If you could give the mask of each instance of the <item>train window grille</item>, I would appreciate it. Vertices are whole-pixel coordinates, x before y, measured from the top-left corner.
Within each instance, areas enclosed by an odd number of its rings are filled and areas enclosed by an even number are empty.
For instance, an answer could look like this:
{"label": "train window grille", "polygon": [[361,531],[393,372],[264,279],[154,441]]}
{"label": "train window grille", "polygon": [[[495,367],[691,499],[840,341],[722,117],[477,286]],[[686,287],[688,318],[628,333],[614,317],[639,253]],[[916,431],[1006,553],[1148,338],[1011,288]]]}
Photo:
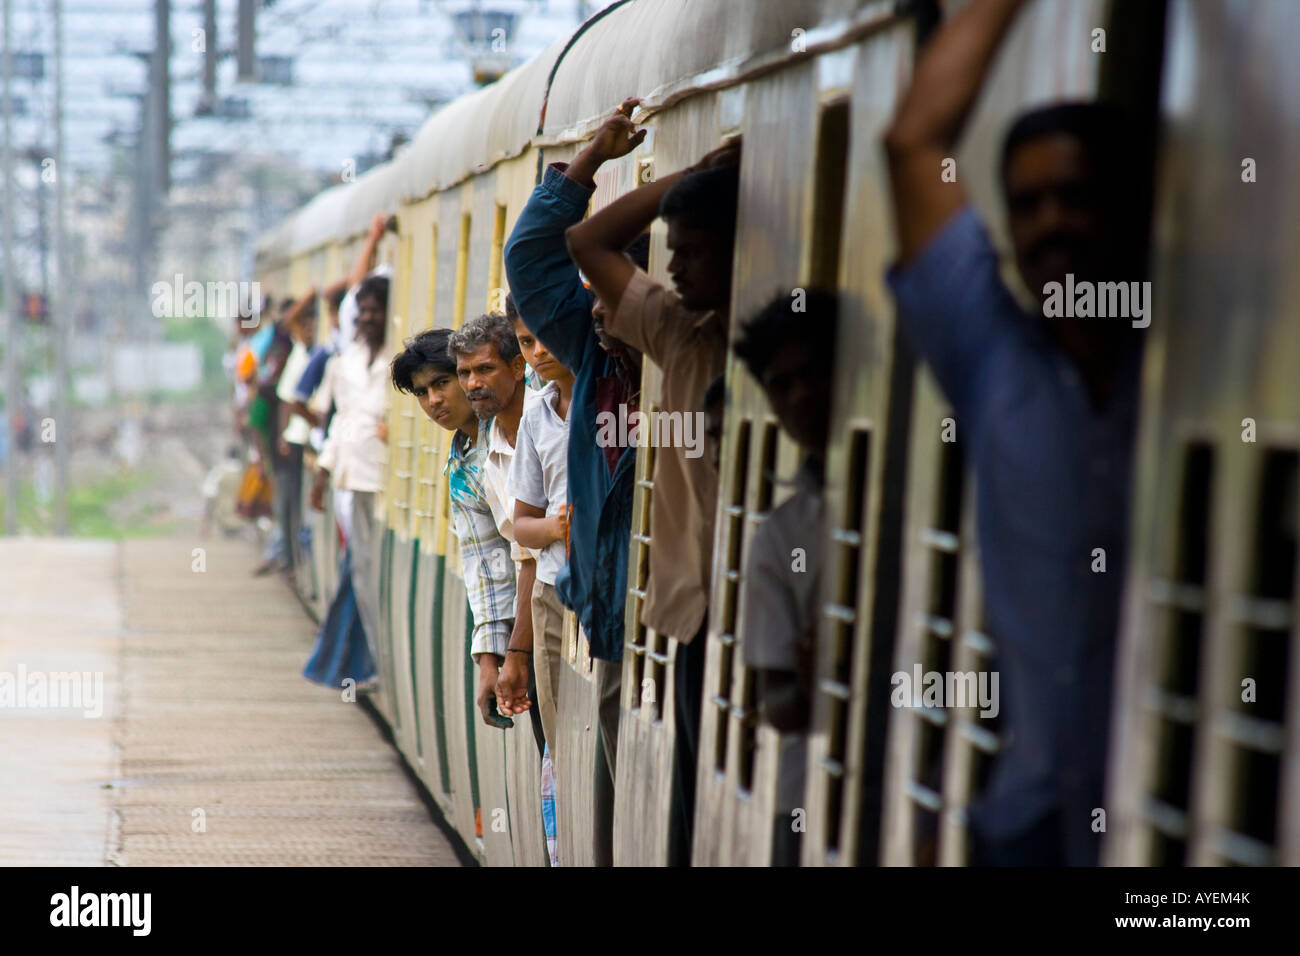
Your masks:
{"label": "train window grille", "polygon": [[[389,425],[391,436],[393,479],[390,501],[393,510],[392,527],[410,534],[414,529],[411,514],[415,500],[415,477],[417,469],[415,432],[416,410],[413,397],[402,395],[393,405],[393,415]],[[393,296],[393,302],[404,304],[410,314],[409,297],[414,284],[411,280],[412,240],[409,235],[401,237],[400,246],[401,274],[398,279],[398,295]],[[403,317],[395,311],[390,319],[393,329],[390,335],[400,340],[404,332]]]}
{"label": "train window grille", "polygon": [[714,765],[716,771],[725,773],[729,724],[730,696],[736,639],[736,628],[742,573],[745,509],[744,505],[747,482],[750,438],[753,426],[752,420],[746,416],[737,423],[735,452],[731,460],[732,468],[726,488],[725,529],[722,612],[720,621],[718,682],[709,700],[719,711],[715,742]]}
{"label": "train window grille", "polygon": [[[957,630],[957,601],[961,551],[962,505],[965,485],[964,460],[960,443],[939,441],[938,493],[931,526],[921,529],[920,540],[929,553],[928,596],[915,657],[925,673],[945,674],[952,669],[953,637]],[[910,778],[905,785],[905,794],[912,806],[913,833],[913,864],[932,864],[937,857],[940,817],[944,807],[944,749],[950,722],[949,709],[924,705],[899,712],[898,719],[917,720]]]}
{"label": "train window grille", "polygon": [[[1233,668],[1223,675],[1219,698],[1225,705],[1209,726],[1210,731],[1232,756],[1229,766],[1215,775],[1236,783],[1227,793],[1224,819],[1212,822],[1212,853],[1230,863],[1250,865],[1275,865],[1278,836],[1287,693],[1287,676],[1290,665],[1288,643],[1293,620],[1296,582],[1300,457],[1296,450],[1270,449],[1263,454],[1253,521],[1249,594],[1239,596],[1229,605],[1228,640],[1238,655]],[[1246,677],[1254,680],[1254,701],[1244,701],[1242,682]]]}
{"label": "train window grille", "polygon": [[[740,699],[731,710],[739,722],[741,737],[738,780],[741,789],[752,791],[757,740],[757,716],[755,712],[756,678],[752,671],[744,668],[740,691]],[[763,424],[758,473],[755,477],[757,485],[754,510],[746,514],[746,522],[755,526],[767,517],[773,506],[779,441],[777,424],[770,421]],[[727,650],[734,653],[734,646]],[[730,685],[723,683],[724,689]]]}
{"label": "train window grille", "polygon": [[[985,716],[978,695],[980,675],[993,673],[998,665],[987,623],[975,533],[974,482],[966,479],[964,459],[959,446],[952,450],[962,477],[960,515],[948,519],[957,521],[960,549],[956,569],[949,668],[957,674],[975,674],[975,699],[967,699],[964,706],[950,706],[945,715],[941,781],[942,800],[937,821],[937,828],[933,847],[923,844],[917,847],[914,862],[941,865],[966,865],[969,861],[967,805],[988,784],[996,753],[1000,747],[998,715]],[[951,499],[945,499],[945,507],[951,507]]]}
{"label": "train window grille", "polygon": [[1206,591],[1208,539],[1215,465],[1214,449],[1205,442],[1191,442],[1183,452],[1177,510],[1177,533],[1170,561],[1172,576],[1150,582],[1150,600],[1160,611],[1157,621],[1160,644],[1153,686],[1147,692],[1147,706],[1153,711],[1156,751],[1142,813],[1152,832],[1153,864],[1178,866],[1186,862],[1194,741],[1199,712],[1199,682],[1207,608]]}
{"label": "train window grille", "polygon": [[860,613],[858,584],[866,532],[866,500],[870,461],[872,431],[868,428],[855,428],[850,438],[843,512],[831,533],[832,601],[824,608],[829,625],[823,632],[830,646],[819,656],[830,662],[829,673],[818,682],[816,692],[828,699],[827,750],[820,769],[827,775],[825,847],[828,855],[835,855],[840,848],[850,714],[852,662],[855,625]]}
{"label": "train window grille", "polygon": [[[637,488],[643,495],[639,518],[632,535],[631,587],[628,592],[632,603],[632,616],[626,644],[633,657],[632,709],[637,712],[647,703],[651,708],[651,719],[655,722],[662,722],[668,660],[668,638],[644,626],[641,619],[646,596],[649,570],[649,550],[652,545],[650,533],[650,514],[654,494],[653,478],[656,450],[652,445],[639,449]],[[651,402],[648,413],[651,420],[658,414],[659,406]]]}

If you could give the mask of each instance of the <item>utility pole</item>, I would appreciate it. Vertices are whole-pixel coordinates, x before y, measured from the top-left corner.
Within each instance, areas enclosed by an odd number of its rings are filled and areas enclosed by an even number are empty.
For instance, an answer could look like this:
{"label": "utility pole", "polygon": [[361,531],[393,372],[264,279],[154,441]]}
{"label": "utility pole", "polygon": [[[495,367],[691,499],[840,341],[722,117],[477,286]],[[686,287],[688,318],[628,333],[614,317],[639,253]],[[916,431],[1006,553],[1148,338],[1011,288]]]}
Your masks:
{"label": "utility pole", "polygon": [[219,54],[217,15],[217,0],[203,0],[204,59],[203,64],[203,93],[199,113],[204,114],[211,113],[215,108],[217,101],[217,69]]}
{"label": "utility pole", "polygon": [[0,0],[3,4],[3,62],[0,68],[3,73],[3,142],[0,146],[0,165],[3,176],[3,208],[0,213],[3,224],[3,263],[5,330],[5,424],[7,440],[5,528],[8,535],[16,535],[18,531],[18,496],[19,492],[18,441],[16,418],[20,395],[18,351],[22,331],[18,323],[13,255],[14,230],[13,225],[14,195],[12,141],[12,108],[11,85],[13,70],[11,42],[12,24],[11,0]]}
{"label": "utility pole", "polygon": [[256,42],[256,0],[238,0],[237,17],[237,80],[242,81],[255,81],[257,77]]}
{"label": "utility pole", "polygon": [[71,423],[68,416],[67,388],[68,382],[68,352],[70,345],[75,297],[71,291],[72,277],[67,267],[65,203],[66,193],[63,131],[63,63],[62,0],[51,0],[53,17],[55,72],[54,80],[55,96],[55,239],[54,248],[56,268],[55,301],[49,308],[50,329],[54,337],[55,377],[54,387],[55,395],[55,532],[64,537],[68,532],[68,445],[71,435]]}

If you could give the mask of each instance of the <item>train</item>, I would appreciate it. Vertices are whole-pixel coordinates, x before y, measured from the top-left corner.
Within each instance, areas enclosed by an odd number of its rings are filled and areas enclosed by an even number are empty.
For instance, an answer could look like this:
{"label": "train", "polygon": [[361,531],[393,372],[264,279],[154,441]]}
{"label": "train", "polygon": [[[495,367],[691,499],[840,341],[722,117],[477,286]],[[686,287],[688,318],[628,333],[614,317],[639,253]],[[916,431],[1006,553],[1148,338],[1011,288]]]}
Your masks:
{"label": "train", "polygon": [[[504,242],[548,163],[571,159],[619,101],[639,95],[645,143],[601,172],[592,208],[701,157],[736,132],[744,135],[732,316],[752,314],[778,289],[820,285],[842,296],[826,489],[830,522],[799,862],[804,866],[968,865],[967,809],[999,754],[998,724],[969,708],[890,707],[891,674],[989,668],[997,649],[983,616],[971,474],[960,441],[944,440],[951,411],[930,372],[901,341],[884,277],[894,245],[882,136],[926,38],[956,5],[923,0],[621,0],[533,59],[433,114],[403,152],[355,180],[326,190],[257,241],[256,278],[279,295],[323,287],[348,269],[376,212],[398,216],[378,255],[394,267],[388,343],[501,307]],[[1148,0],[1037,0],[1026,7],[1001,48],[956,158],[965,186],[1003,253],[1009,248],[996,178],[999,140],[1015,114],[1051,100],[1119,98],[1158,135],[1133,147],[1132,174],[1152,181],[1149,263],[1156,292],[1143,372],[1130,539],[1107,765],[1104,865],[1300,865],[1300,619],[1297,498],[1300,473],[1300,182],[1300,79],[1289,43],[1300,31],[1300,6],[1285,0]],[[372,701],[402,756],[471,854],[487,866],[547,866],[536,746],[525,719],[503,733],[484,727],[475,712],[469,616],[443,476],[449,437],[422,416],[413,397],[391,394],[379,585],[381,690]],[[729,357],[691,860],[692,865],[770,865],[780,733],[755,719],[755,684],[740,653],[746,630],[739,599],[752,529],[788,494],[798,450],[779,430],[757,381]],[[650,550],[651,448],[638,449],[614,809],[614,864],[655,866],[667,863],[674,728],[671,671],[679,647],[638,620]],[[559,703],[560,752],[555,763],[558,852],[563,865],[590,865],[597,703],[586,639],[569,613]],[[309,512],[317,545],[295,580],[302,600],[324,615],[339,559],[331,515]],[[666,280],[665,231],[658,222],[651,234],[650,274]],[[642,388],[653,404],[660,373],[647,360]]]}

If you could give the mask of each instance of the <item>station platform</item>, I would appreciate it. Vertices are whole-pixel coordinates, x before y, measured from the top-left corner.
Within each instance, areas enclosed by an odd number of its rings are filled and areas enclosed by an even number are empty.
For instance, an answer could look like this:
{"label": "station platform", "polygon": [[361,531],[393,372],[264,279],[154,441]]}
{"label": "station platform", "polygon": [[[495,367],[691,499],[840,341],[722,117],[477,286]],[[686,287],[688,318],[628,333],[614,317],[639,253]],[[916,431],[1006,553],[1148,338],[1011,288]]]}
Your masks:
{"label": "station platform", "polygon": [[[28,538],[0,540],[0,680],[0,736],[0,865],[138,866],[145,865],[459,866],[459,859],[375,721],[357,704],[300,676],[314,639],[314,626],[282,578],[250,576],[257,557],[247,542],[186,537],[115,542]],[[75,671],[82,697],[69,707],[68,685]]]}

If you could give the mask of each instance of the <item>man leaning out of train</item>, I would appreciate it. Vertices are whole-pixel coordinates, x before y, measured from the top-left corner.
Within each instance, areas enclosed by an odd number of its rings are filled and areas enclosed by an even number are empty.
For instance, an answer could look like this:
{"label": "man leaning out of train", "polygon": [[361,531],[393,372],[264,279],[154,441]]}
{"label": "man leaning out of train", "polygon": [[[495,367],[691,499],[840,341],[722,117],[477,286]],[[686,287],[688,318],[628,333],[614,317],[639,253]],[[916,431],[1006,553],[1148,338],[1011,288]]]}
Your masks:
{"label": "man leaning out of train", "polygon": [[794,478],[795,491],[756,528],[749,551],[742,600],[743,653],[746,666],[756,675],[758,715],[782,734],[778,770],[777,816],[774,821],[773,864],[798,865],[799,836],[792,826],[792,811],[804,805],[804,786],[819,587],[825,560],[823,481],[829,427],[839,302],[834,294],[812,288],[793,295],[780,293],[743,327],[733,350],[761,385],[782,428],[801,448],[804,458]]}
{"label": "man leaning out of train", "polygon": [[[974,0],[949,20],[929,42],[886,137],[900,258],[887,274],[903,332],[929,364],[955,410],[957,425],[976,472],[978,529],[988,622],[1000,669],[1005,743],[986,791],[970,806],[975,864],[1095,864],[1101,836],[1090,825],[1100,806],[1124,557],[1142,339],[1127,320],[1065,319],[1027,315],[1000,278],[998,254],[961,184],[939,176],[945,158],[953,155],[995,52],[1023,4],[1020,0]],[[1016,265],[1028,289],[1042,300],[1048,284],[1072,276],[1087,282],[1139,280],[1145,258],[1143,173],[1134,167],[1123,114],[1102,104],[1051,105],[1018,118],[1004,140],[999,171]],[[1106,573],[1090,573],[1090,560],[1101,547],[1111,560]]]}
{"label": "man leaning out of train", "polygon": [[[733,141],[692,166],[634,190],[566,231],[570,253],[607,309],[606,330],[652,359],[662,371],[660,415],[699,420],[701,394],[725,367],[739,176],[740,141]],[[674,671],[675,729],[674,801],[669,861],[684,865],[689,859],[711,565],[712,528],[717,489],[717,473],[709,459],[681,441],[656,451],[653,477],[655,504],[651,509],[650,571],[641,623],[678,640]],[[631,262],[623,251],[661,215],[667,223],[668,268],[677,292],[664,288]],[[634,145],[643,137],[626,114],[610,118],[618,133]]]}
{"label": "man leaning out of train", "polygon": [[526,695],[530,662],[537,692],[536,702],[546,744],[553,756],[556,751],[556,706],[562,646],[564,608],[556,594],[555,579],[565,563],[568,532],[567,509],[567,473],[568,417],[571,407],[574,375],[537,340],[516,313],[513,325],[524,359],[545,384],[522,415],[506,490],[514,500],[514,528],[516,540],[536,559],[536,578],[531,596],[533,626],[532,655],[508,655],[498,678],[497,693],[504,703],[503,713],[510,714],[532,707]]}
{"label": "man leaning out of train", "polygon": [[[626,127],[611,118],[570,164],[553,163],[523,210],[505,248],[505,267],[522,322],[551,355],[573,372],[567,450],[568,558],[556,575],[556,594],[577,616],[590,648],[598,694],[599,741],[593,826],[596,865],[612,865],[612,819],[628,561],[637,447],[598,442],[598,416],[638,410],[641,369],[641,353],[603,330],[607,310],[585,285],[566,248],[565,229],[582,221],[594,189],[594,174],[604,162],[629,154],[642,136],[629,136]],[[641,270],[648,267],[648,235],[643,234],[626,250]],[[619,107],[618,115],[626,119],[638,101],[631,99]]]}
{"label": "man leaning out of train", "polygon": [[[511,562],[504,562],[499,552],[492,553],[488,565],[478,561],[475,568],[489,579],[484,585],[494,601],[503,599],[506,582],[512,587],[513,624],[508,628],[493,628],[490,646],[475,644],[471,650],[479,666],[480,682],[477,700],[485,722],[490,726],[511,726],[510,718],[497,713],[505,703],[496,692],[501,665],[508,656],[529,656],[532,643],[531,597],[537,563],[515,542],[513,525],[514,503],[506,487],[519,427],[525,407],[539,395],[524,383],[526,365],[511,320],[500,314],[486,314],[469,321],[452,333],[447,346],[456,363],[459,382],[479,420],[479,436],[474,448],[481,464],[472,469],[475,481],[465,483],[459,495],[451,484],[453,509],[464,509],[464,521],[479,520],[486,507],[501,538],[509,544]],[[544,743],[539,719],[532,725],[540,757]],[[507,610],[503,606],[492,611],[494,619]]]}
{"label": "man leaning out of train", "polygon": [[487,446],[487,424],[479,420],[458,380],[456,363],[449,349],[450,329],[430,329],[407,340],[404,350],[394,358],[391,369],[392,383],[398,391],[414,395],[427,418],[453,434],[445,470],[454,529],[460,551],[462,575],[472,616],[471,655],[481,670],[479,705],[486,723],[499,727],[483,689],[489,673],[493,681],[513,628],[516,603],[515,577],[510,542],[501,535],[484,490],[483,468]]}

